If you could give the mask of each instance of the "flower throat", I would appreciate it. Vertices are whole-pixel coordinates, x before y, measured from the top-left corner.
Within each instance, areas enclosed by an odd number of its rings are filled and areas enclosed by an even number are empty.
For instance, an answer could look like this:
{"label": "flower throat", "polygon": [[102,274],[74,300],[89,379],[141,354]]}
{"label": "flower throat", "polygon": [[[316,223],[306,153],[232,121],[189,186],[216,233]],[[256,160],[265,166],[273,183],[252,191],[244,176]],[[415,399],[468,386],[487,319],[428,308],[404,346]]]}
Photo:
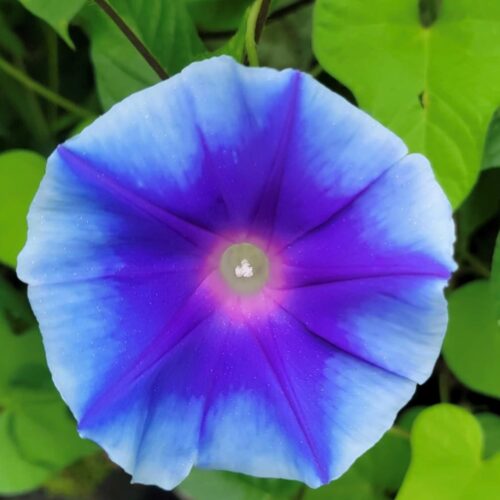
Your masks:
{"label": "flower throat", "polygon": [[242,295],[249,295],[257,293],[262,289],[268,280],[269,272],[269,262],[267,257],[262,250],[255,245],[248,243],[242,243],[229,246],[224,252],[221,258],[219,268],[222,275],[229,287],[236,293]]}

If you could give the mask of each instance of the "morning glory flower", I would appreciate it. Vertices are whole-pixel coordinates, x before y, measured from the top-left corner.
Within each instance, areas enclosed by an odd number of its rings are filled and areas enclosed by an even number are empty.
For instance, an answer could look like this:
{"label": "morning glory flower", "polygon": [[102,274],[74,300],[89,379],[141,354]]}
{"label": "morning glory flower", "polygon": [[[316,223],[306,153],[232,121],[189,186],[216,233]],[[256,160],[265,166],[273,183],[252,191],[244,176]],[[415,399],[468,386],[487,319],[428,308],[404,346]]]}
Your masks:
{"label": "morning glory flower", "polygon": [[300,71],[242,67],[226,56],[192,64],[179,75],[125,99],[53,153],[29,215],[29,240],[19,259],[19,276],[28,283],[30,300],[39,321],[54,381],[79,423],[80,434],[95,441],[137,481],[174,488],[194,466],[237,471],[258,476],[297,479],[315,488],[339,476],[392,425],[398,410],[410,399],[417,385],[428,379],[439,352],[448,319],[443,291],[454,267],[452,252],[454,234],[450,207],[425,157],[409,153],[401,140],[374,120]]}

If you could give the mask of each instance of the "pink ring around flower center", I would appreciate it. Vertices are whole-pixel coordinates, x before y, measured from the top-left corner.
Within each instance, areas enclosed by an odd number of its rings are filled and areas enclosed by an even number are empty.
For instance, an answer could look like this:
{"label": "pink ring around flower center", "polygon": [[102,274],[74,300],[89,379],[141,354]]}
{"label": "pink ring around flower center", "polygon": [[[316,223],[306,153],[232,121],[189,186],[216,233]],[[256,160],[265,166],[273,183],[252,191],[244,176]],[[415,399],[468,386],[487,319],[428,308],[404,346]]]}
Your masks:
{"label": "pink ring around flower center", "polygon": [[[237,235],[226,239],[220,239],[209,253],[203,268],[203,274],[206,278],[206,284],[212,293],[219,309],[223,310],[231,319],[241,322],[261,316],[266,316],[278,307],[278,294],[282,296],[282,291],[278,290],[283,282],[283,268],[281,258],[278,251],[279,245],[270,245],[261,238],[247,235]],[[267,267],[266,271],[267,275],[258,288],[248,293],[241,293],[232,286],[221,269],[221,264],[227,257],[229,250],[243,246],[253,247],[265,255]],[[251,263],[242,260],[234,270],[238,279],[244,279],[252,274]]]}

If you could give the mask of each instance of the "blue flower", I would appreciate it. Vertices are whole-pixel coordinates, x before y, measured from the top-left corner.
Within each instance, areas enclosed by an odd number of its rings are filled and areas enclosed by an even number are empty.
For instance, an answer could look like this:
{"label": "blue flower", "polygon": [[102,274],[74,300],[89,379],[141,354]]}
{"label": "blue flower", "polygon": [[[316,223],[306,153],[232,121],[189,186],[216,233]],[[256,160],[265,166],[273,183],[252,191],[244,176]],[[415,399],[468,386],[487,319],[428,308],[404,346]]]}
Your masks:
{"label": "blue flower", "polygon": [[51,154],[44,179],[30,211],[28,242],[19,259],[19,276],[29,284],[30,301],[39,320],[54,381],[79,422],[80,434],[99,443],[137,481],[172,488],[185,478],[193,466],[232,470],[260,476],[298,479],[315,488],[339,476],[392,425],[398,410],[411,398],[417,384],[428,379],[439,352],[448,319],[443,291],[455,265],[452,259],[454,233],[450,207],[424,156],[408,154],[403,142],[377,122],[299,71],[246,68],[223,56],[191,65],[176,77],[127,98]]}

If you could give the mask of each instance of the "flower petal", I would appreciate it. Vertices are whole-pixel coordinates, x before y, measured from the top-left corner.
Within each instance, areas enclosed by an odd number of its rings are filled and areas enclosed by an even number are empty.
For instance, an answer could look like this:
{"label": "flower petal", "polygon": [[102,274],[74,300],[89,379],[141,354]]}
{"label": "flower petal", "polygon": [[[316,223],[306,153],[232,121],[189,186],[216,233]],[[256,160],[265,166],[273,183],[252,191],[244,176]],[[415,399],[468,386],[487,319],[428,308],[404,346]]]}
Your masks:
{"label": "flower petal", "polygon": [[[157,484],[169,489],[177,485],[189,472],[192,465],[240,471],[261,476],[301,478],[319,485],[308,454],[304,457],[297,447],[297,440],[301,438],[296,422],[290,419],[290,409],[283,403],[279,385],[266,363],[259,345],[246,327],[234,324],[229,326],[225,316],[215,313],[189,331],[182,340],[162,355],[158,363],[131,383],[127,380],[128,390],[109,400],[91,417],[80,424],[80,432],[102,444],[111,457],[132,473],[135,481]],[[263,367],[256,371],[255,366]]]}
{"label": "flower petal", "polygon": [[443,290],[455,265],[452,259],[454,237],[450,206],[435,180],[427,161],[421,155],[410,155],[394,165],[373,183],[358,197],[292,243],[282,254],[287,268],[287,292],[280,301],[311,328],[337,345],[378,365],[421,383],[428,378],[440,350],[446,326],[447,313]]}
{"label": "flower petal", "polygon": [[[338,477],[347,470],[354,460],[374,444],[393,424],[396,413],[412,396],[416,386],[414,382],[365,362],[340,349],[336,348],[308,329],[292,315],[284,312],[270,316],[267,327],[259,331],[262,336],[268,330],[268,343],[272,356],[270,360],[283,387],[287,386],[288,396],[285,404],[294,405],[296,416],[302,420],[302,428],[311,448],[316,449],[316,462],[319,471],[323,470],[330,480]],[[318,478],[325,483],[325,477],[319,473]],[[302,449],[307,445],[303,440]]]}
{"label": "flower petal", "polygon": [[133,474],[134,480],[172,488],[187,475],[192,465],[245,472],[257,476],[299,479],[316,488],[343,473],[357,456],[375,443],[393,422],[396,410],[408,400],[416,387],[413,382],[356,359],[308,332],[298,321],[281,311],[268,318],[243,325],[232,324],[228,329],[227,319],[217,313],[195,327],[149,371],[134,380],[120,396],[109,399],[96,415],[79,426],[81,432],[102,444],[111,457]]}
{"label": "flower petal", "polygon": [[[18,274],[28,283],[31,302],[41,325],[49,363],[57,386],[78,420],[82,434],[100,443],[137,480],[170,488],[180,483],[193,465],[301,480],[314,487],[337,477],[391,425],[397,412],[432,369],[445,328],[446,312],[442,291],[454,265],[451,258],[453,238],[450,209],[427,164],[420,156],[406,156],[406,147],[392,133],[309,78],[295,71],[245,68],[224,57],[190,65],[182,74],[124,100],[50,157],[44,181],[30,211],[28,242],[19,259]],[[260,293],[251,297],[229,296],[219,270],[219,257],[232,243],[256,245],[269,256],[270,277]]]}
{"label": "flower petal", "polygon": [[439,354],[447,322],[447,309],[443,291],[447,281],[434,279],[401,276],[403,277],[381,277],[373,279],[349,280],[302,287],[283,298],[278,297],[284,307],[308,328],[326,341],[358,358],[388,371],[421,383],[429,377]]}
{"label": "flower petal", "polygon": [[29,218],[29,242],[19,257],[18,275],[30,284],[29,297],[43,331],[45,347],[56,386],[79,419],[87,404],[110,378],[127,369],[141,351],[159,334],[166,323],[198,286],[202,267],[199,247],[138,206],[111,193],[98,177],[89,179],[59,150],[49,158],[46,175],[31,208]]}
{"label": "flower petal", "polygon": [[407,153],[407,148],[401,139],[361,110],[354,107],[343,98],[329,90],[307,75],[302,75],[289,132],[282,178],[279,188],[279,198],[274,227],[279,228],[278,243],[285,244],[317,225],[361,195],[367,187]]}
{"label": "flower petal", "polygon": [[108,178],[135,195],[205,229],[231,231],[242,230],[253,217],[267,182],[267,174],[280,151],[285,124],[294,105],[294,86],[299,73],[291,70],[279,72],[271,69],[244,68],[228,57],[220,57],[194,64],[185,69],[179,76],[133,95],[115,106],[75,138],[68,141],[64,146],[89,164],[98,175]]}
{"label": "flower petal", "polygon": [[164,213],[152,206],[153,213],[147,211],[147,206],[141,199],[118,196],[102,180],[97,173],[85,165],[83,171],[81,162],[68,155],[64,148],[59,148],[49,159],[46,173],[28,215],[29,229],[28,242],[18,258],[18,273],[20,278],[33,285],[94,279],[109,276],[131,277],[152,275],[180,270],[194,270],[200,258],[200,248],[184,234],[169,228],[162,219]]}

